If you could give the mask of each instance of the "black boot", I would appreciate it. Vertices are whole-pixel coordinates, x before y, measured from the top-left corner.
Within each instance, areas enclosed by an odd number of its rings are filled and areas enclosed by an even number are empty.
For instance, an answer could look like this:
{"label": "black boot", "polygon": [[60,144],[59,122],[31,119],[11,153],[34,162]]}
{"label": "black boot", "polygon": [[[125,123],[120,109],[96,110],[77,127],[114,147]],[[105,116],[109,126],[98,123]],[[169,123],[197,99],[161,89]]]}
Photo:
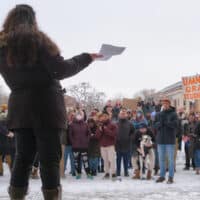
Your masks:
{"label": "black boot", "polygon": [[92,170],[91,173],[92,176],[97,176],[97,171],[96,170]]}
{"label": "black boot", "polygon": [[125,177],[129,177],[129,174],[127,170],[124,174]]}
{"label": "black boot", "polygon": [[10,200],[24,200],[27,193],[27,187],[25,187],[23,188],[10,186],[8,189],[9,197],[10,195]]}
{"label": "black boot", "polygon": [[174,177],[169,177],[167,183],[168,184],[170,184],[174,183],[173,178]]}
{"label": "black boot", "polygon": [[99,172],[104,173],[105,172],[104,169],[104,165],[101,166],[101,171]]}
{"label": "black boot", "polygon": [[159,167],[155,167],[154,170],[154,174],[155,176],[158,175]]}
{"label": "black boot", "polygon": [[101,171],[100,166],[98,166],[98,173],[102,172]]}
{"label": "black boot", "polygon": [[190,167],[185,166],[187,167],[183,168],[183,170],[190,170]]}
{"label": "black boot", "polygon": [[161,183],[165,181],[165,177],[159,177],[156,181],[156,183]]}
{"label": "black boot", "polygon": [[44,200],[62,200],[62,191],[61,186],[55,189],[42,189],[43,194],[44,198]]}

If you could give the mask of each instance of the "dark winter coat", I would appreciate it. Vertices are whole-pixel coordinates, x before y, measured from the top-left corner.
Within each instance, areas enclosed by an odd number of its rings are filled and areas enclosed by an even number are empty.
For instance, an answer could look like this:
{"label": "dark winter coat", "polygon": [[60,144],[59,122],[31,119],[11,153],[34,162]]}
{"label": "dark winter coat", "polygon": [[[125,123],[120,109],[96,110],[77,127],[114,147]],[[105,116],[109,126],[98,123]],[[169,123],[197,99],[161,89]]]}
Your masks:
{"label": "dark winter coat", "polygon": [[13,153],[15,150],[15,141],[14,137],[12,138],[7,137],[7,136],[9,132],[7,127],[7,123],[5,119],[0,119],[0,155],[6,155],[13,154]]}
{"label": "dark winter coat", "polygon": [[8,126],[10,129],[27,128],[66,128],[66,113],[63,92],[62,88],[59,81],[60,80],[70,77],[76,74],[82,70],[92,62],[92,57],[88,54],[82,54],[73,58],[68,60],[64,60],[64,58],[59,55],[55,56],[50,56],[45,49],[41,49],[40,56],[37,62],[34,66],[30,67],[26,66],[17,66],[9,67],[6,61],[7,51],[6,47],[0,47],[0,72],[11,91],[8,106]]}
{"label": "dark winter coat", "polygon": [[97,129],[95,137],[98,139],[101,147],[107,147],[112,146],[116,144],[117,127],[117,126],[109,121],[108,121],[102,125],[102,130],[98,129],[100,128]]}
{"label": "dark winter coat", "polygon": [[178,123],[178,117],[176,113],[174,108],[172,107],[168,110],[166,110],[161,112],[156,115],[155,124],[156,130],[157,128],[157,136],[156,141],[157,139],[157,144],[175,144],[176,140],[176,136]]}
{"label": "dark winter coat", "polygon": [[0,155],[2,155],[6,153],[6,151],[8,144],[8,136],[7,138],[8,131],[6,127],[6,121],[1,119],[0,122]]}
{"label": "dark winter coat", "polygon": [[133,125],[126,119],[120,119],[118,123],[117,124],[118,128],[117,132],[116,147],[116,151],[123,152],[129,152],[131,147],[131,143],[133,139],[134,129]]}
{"label": "dark winter coat", "polygon": [[94,128],[90,128],[90,132],[91,134],[89,142],[88,155],[90,158],[100,157],[100,147],[99,140],[95,137],[96,129],[97,131],[97,126],[92,127]]}
{"label": "dark winter coat", "polygon": [[62,129],[61,134],[61,144],[63,145],[67,145],[67,129]]}
{"label": "dark winter coat", "polygon": [[64,129],[62,130],[61,135],[61,144],[67,146],[71,146],[72,145],[70,140],[69,133],[69,129],[70,125],[67,121],[67,125],[66,130]]}
{"label": "dark winter coat", "polygon": [[88,150],[89,140],[90,134],[89,129],[87,123],[83,121],[79,121],[75,120],[71,125],[70,123],[69,130],[69,138],[72,144],[72,148],[75,150]]}

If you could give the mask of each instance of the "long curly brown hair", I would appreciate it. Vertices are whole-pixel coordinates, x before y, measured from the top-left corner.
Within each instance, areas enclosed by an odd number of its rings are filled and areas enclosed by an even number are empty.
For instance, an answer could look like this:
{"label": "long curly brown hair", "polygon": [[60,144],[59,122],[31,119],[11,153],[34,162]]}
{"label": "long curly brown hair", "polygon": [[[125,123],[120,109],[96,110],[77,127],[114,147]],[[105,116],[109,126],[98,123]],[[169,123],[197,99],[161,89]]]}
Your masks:
{"label": "long curly brown hair", "polygon": [[5,20],[3,25],[3,29],[0,33],[0,42],[6,46],[7,50],[7,62],[9,66],[22,65],[26,65],[31,66],[35,64],[38,59],[40,49],[45,49],[52,56],[56,55],[60,53],[59,49],[57,46],[46,34],[39,30],[36,19],[34,10],[31,6],[23,4],[20,5],[18,5],[9,12]]}

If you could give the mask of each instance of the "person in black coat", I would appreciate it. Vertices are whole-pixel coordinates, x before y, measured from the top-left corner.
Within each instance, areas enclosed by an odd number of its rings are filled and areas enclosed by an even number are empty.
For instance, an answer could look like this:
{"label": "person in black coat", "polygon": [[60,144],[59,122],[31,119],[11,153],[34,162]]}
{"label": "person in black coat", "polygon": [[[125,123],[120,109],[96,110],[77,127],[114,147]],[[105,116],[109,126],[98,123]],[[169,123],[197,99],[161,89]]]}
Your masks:
{"label": "person in black coat", "polygon": [[0,33],[0,72],[11,91],[8,106],[8,123],[9,129],[15,131],[16,141],[16,155],[10,183],[9,192],[11,199],[23,199],[27,192],[29,175],[36,151],[38,151],[40,163],[40,168],[42,183],[42,190],[45,199],[60,199],[61,193],[59,170],[59,163],[61,156],[60,134],[62,129],[66,129],[66,113],[62,88],[60,84],[60,80],[73,76],[88,66],[92,61],[101,56],[97,54],[91,54],[85,53],[74,57],[66,61],[61,55],[57,46],[46,34],[39,30],[33,8],[28,5],[17,5],[8,14],[3,25],[3,29]]}
{"label": "person in black coat", "polygon": [[134,128],[130,121],[129,122],[128,117],[127,110],[124,108],[120,110],[119,117],[119,121],[117,124],[118,126],[116,143],[117,161],[117,176],[121,176],[121,162],[123,158],[124,173],[124,176],[129,176],[128,171],[128,164],[131,146],[131,141],[133,140]]}
{"label": "person in black coat", "polygon": [[157,129],[157,136],[156,138],[158,146],[159,163],[160,167],[160,176],[156,182],[162,182],[165,180],[166,170],[166,157],[167,155],[169,166],[168,165],[169,170],[169,178],[167,182],[169,184],[173,183],[175,164],[174,160],[175,150],[176,136],[178,124],[178,117],[175,111],[175,108],[171,106],[171,104],[170,100],[166,99],[165,98],[162,102],[162,106],[163,110],[159,113],[156,115],[155,126]]}

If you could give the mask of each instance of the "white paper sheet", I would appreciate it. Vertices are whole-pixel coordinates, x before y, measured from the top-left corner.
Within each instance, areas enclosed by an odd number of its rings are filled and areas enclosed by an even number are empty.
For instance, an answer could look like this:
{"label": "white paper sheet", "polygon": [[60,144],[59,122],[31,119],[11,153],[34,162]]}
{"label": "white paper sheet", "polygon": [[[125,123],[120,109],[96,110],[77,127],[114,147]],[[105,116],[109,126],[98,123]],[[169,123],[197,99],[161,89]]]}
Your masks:
{"label": "white paper sheet", "polygon": [[102,44],[101,48],[99,52],[99,54],[103,55],[103,57],[97,60],[107,60],[111,58],[113,56],[122,54],[123,52],[126,48],[124,47],[115,46],[107,44]]}

